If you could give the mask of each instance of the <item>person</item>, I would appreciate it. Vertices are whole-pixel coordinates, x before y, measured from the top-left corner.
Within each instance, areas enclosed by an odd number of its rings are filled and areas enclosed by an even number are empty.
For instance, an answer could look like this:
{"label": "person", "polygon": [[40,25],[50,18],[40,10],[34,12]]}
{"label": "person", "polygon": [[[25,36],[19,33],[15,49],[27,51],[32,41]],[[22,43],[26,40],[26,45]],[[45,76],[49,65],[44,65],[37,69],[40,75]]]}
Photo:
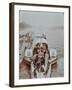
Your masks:
{"label": "person", "polygon": [[42,72],[46,72],[48,67],[47,64],[48,66],[48,59],[50,58],[50,54],[48,49],[48,45],[45,43],[37,43],[33,51],[33,60],[35,71],[34,69],[35,76],[36,78],[36,71],[38,75],[38,71],[39,73]]}

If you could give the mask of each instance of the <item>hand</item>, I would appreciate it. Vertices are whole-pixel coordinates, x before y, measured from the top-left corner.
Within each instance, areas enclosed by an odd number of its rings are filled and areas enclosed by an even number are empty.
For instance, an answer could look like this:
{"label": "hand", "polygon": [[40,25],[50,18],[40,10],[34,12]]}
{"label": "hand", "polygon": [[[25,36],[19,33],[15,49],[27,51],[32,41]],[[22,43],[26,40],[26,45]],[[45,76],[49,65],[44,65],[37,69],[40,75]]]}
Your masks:
{"label": "hand", "polygon": [[39,54],[35,54],[32,58],[33,60],[36,59],[36,58],[38,55]]}

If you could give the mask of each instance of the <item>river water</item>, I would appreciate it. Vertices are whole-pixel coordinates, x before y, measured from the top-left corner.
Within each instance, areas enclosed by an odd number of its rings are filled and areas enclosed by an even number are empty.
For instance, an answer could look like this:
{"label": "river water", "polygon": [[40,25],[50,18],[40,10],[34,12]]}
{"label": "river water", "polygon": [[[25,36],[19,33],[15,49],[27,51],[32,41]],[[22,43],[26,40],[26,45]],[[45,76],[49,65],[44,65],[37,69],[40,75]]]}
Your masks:
{"label": "river water", "polygon": [[62,58],[58,58],[57,65],[57,69],[55,70],[53,70],[52,74],[51,72],[51,77],[63,77],[64,75],[64,57],[60,57]]}

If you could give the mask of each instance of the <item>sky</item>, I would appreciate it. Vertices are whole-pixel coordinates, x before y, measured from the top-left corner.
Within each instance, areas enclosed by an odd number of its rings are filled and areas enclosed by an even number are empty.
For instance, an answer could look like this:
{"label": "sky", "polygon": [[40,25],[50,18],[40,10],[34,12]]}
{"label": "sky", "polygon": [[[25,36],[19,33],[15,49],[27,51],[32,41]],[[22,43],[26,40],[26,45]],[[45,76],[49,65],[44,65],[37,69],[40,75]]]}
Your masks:
{"label": "sky", "polygon": [[31,32],[29,31],[36,33],[43,33],[47,36],[47,40],[49,44],[49,47],[63,47],[64,45],[64,13],[58,12],[59,13],[55,12],[46,12],[42,11],[44,12],[40,11],[42,12],[36,11],[28,11],[20,10],[19,13],[19,28],[20,34],[23,34],[27,32]]}

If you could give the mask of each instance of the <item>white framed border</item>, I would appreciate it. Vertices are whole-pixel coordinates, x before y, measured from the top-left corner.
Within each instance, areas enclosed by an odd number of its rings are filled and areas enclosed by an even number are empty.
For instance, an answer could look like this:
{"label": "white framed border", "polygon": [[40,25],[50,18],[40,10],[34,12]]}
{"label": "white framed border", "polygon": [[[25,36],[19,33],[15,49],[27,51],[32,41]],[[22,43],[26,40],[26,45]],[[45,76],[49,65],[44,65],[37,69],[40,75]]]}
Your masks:
{"label": "white framed border", "polygon": [[[50,7],[38,6],[33,6],[29,5],[31,6],[27,5],[14,5],[14,48],[15,46],[14,51],[14,57],[15,55],[14,60],[14,86],[24,85],[28,85],[43,84],[49,84],[60,83],[64,83],[69,82],[69,64],[70,66],[69,61],[69,8],[59,7],[52,7],[48,6]],[[59,77],[61,78],[57,77],[59,78],[47,78],[43,79],[45,78],[41,79],[29,79],[19,80],[19,10],[26,10],[37,11],[41,11],[56,12],[63,12],[64,14],[64,77]]]}

